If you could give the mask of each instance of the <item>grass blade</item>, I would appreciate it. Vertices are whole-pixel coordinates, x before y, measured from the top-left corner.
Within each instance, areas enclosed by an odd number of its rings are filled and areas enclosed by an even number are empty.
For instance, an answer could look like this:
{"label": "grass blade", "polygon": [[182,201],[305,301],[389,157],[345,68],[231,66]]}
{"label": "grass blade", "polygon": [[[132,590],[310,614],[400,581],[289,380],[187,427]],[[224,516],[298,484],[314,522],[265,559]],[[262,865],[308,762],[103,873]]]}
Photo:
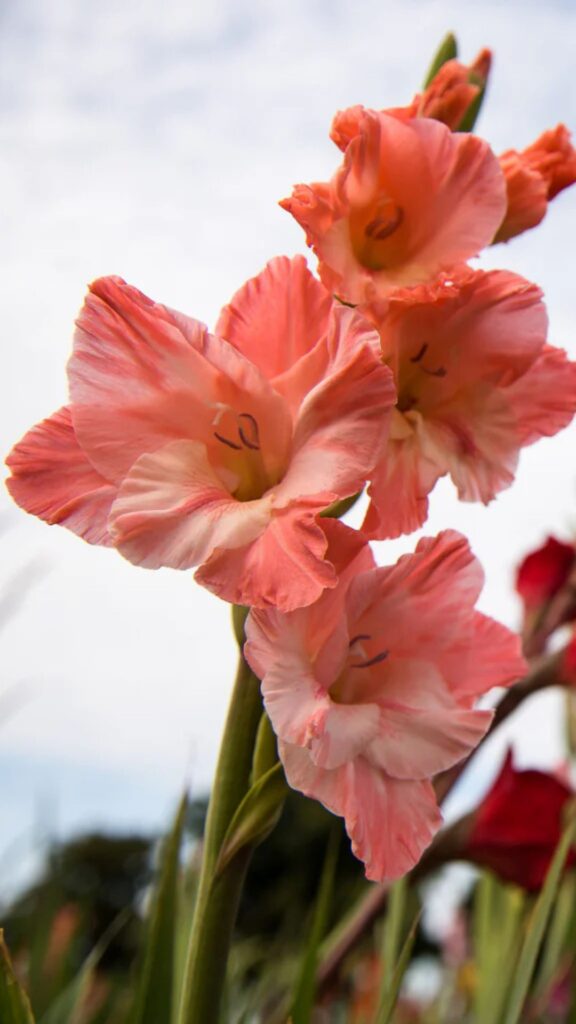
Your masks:
{"label": "grass blade", "polygon": [[382,955],[382,987],[380,995],[381,1002],[384,998],[385,993],[391,984],[395,969],[401,944],[403,926],[406,910],[407,882],[406,878],[402,878],[392,886],[388,898],[383,932]]}
{"label": "grass blade", "polygon": [[319,947],[325,932],[334,884],[340,837],[340,823],[336,822],[331,829],[309,936],[292,1002],[291,1018],[292,1024],[309,1024],[314,1003],[316,984],[316,972]]}
{"label": "grass blade", "polygon": [[94,972],[100,960],[112,940],[129,919],[130,911],[127,909],[119,914],[90,953],[76,975],[51,1004],[41,1017],[38,1024],[73,1024],[79,1018],[85,998],[88,994],[94,976]]}
{"label": "grass blade", "polygon": [[381,999],[374,1024],[389,1024],[396,1005],[402,981],[410,960],[422,911],[419,910],[413,922],[402,949],[401,953],[390,980],[390,984],[386,988]]}
{"label": "grass blade", "polygon": [[0,930],[0,1021],[4,1024],[34,1024],[34,1019],[28,998],[18,981],[14,973],[10,957],[5,943],[2,930]]}
{"label": "grass blade", "polygon": [[180,851],[187,807],[187,797],[185,793],[181,801],[170,833],[165,841],[161,856],[159,877],[153,899],[144,951],[142,968],[139,973],[134,1012],[131,1024],[157,1024],[161,1021],[170,1024],[174,1003],[175,959],[177,908],[177,894]]}

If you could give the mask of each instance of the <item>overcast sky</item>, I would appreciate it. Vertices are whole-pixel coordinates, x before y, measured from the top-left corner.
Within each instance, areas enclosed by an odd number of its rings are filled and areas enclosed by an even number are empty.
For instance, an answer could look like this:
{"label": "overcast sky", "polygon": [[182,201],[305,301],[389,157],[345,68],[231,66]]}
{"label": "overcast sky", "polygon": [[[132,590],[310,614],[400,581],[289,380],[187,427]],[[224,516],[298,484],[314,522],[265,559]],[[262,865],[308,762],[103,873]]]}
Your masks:
{"label": "overcast sky", "polygon": [[[456,30],[466,61],[486,44],[495,50],[494,78],[479,128],[497,150],[524,146],[559,120],[576,127],[576,12],[570,3],[486,2],[468,5],[440,0],[294,0],[290,3],[238,0],[76,3],[72,0],[4,0],[0,12],[0,82],[2,293],[1,449],[4,453],[35,423],[66,401],[65,363],[70,351],[72,326],[88,280],[116,272],[152,297],[213,325],[223,303],[274,254],[305,252],[302,231],[277,204],[295,182],[327,179],[340,159],[327,134],[334,110],[359,102],[378,107],[405,104],[417,89],[436,45],[448,29]],[[0,546],[4,590],[25,571],[33,578],[21,609],[3,625],[0,751],[0,898],[39,835],[60,835],[90,825],[161,827],[186,780],[198,794],[209,784],[235,662],[227,607],[194,584],[191,574],[135,569],[114,552],[90,547],[63,529],[49,527],[19,512],[2,493]],[[467,533],[487,572],[482,608],[513,626],[518,612],[510,589],[514,564],[551,529],[568,536],[576,516],[575,428],[524,453],[516,485],[488,508],[458,505],[448,484],[436,488],[426,534],[450,525]],[[576,194],[556,198],[541,228],[489,253],[481,265],[507,267],[543,286],[549,306],[552,340],[576,355],[573,240],[576,227]],[[550,764],[561,755],[561,732],[552,694],[522,716],[517,745],[523,762]],[[413,546],[413,537],[375,547],[382,565]]]}

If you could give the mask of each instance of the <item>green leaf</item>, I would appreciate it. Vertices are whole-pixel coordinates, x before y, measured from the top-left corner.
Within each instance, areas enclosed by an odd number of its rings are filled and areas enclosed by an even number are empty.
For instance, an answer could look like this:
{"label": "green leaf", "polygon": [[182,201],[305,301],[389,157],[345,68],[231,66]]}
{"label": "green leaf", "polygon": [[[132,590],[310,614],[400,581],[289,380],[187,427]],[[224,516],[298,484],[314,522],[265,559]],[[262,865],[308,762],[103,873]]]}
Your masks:
{"label": "green leaf", "polygon": [[171,1024],[174,1001],[176,926],[177,916],[177,894],[180,851],[187,808],[187,794],[182,798],[170,833],[164,843],[161,856],[159,877],[153,898],[144,950],[142,967],[139,973],[134,1011],[131,1024]]}
{"label": "green leaf", "polygon": [[310,1024],[316,989],[316,973],[320,943],[326,930],[327,920],[333,892],[340,837],[340,823],[335,821],[330,833],[310,930],[296,985],[293,996],[290,1020],[295,1024]]}
{"label": "green leaf", "polygon": [[[320,517],[339,519],[347,513],[356,503],[362,494],[362,490],[350,496],[337,500],[320,512]],[[350,306],[350,303],[342,303],[345,305]],[[351,308],[356,308],[352,306]]]}
{"label": "green leaf", "polygon": [[380,1002],[374,1024],[389,1024],[396,1005],[402,981],[410,960],[422,911],[419,910],[413,922],[403,946],[397,963],[390,979],[389,985],[385,986]]}
{"label": "green leaf", "polygon": [[451,31],[444,38],[434,56],[424,81],[424,88],[428,87],[442,66],[448,61],[456,58],[458,53],[456,37]]}
{"label": "green leaf", "polygon": [[520,1021],[525,1000],[528,993],[538,955],[557,894],[562,873],[567,856],[576,836],[576,807],[571,805],[569,811],[569,820],[563,832],[548,871],[544,885],[533,909],[513,980],[510,998],[504,1024],[516,1024]]}
{"label": "green leaf", "polygon": [[565,877],[560,888],[553,915],[543,947],[540,965],[535,986],[535,990],[539,996],[546,993],[555,980],[566,952],[575,953],[570,947],[570,932],[574,917],[576,905],[576,877],[571,873]]}
{"label": "green leaf", "polygon": [[4,939],[3,931],[0,929],[0,1018],[1,1024],[34,1024],[34,1019],[28,998],[18,981],[14,973],[10,957]]}
{"label": "green leaf", "polygon": [[406,912],[407,880],[405,876],[399,880],[391,887],[388,897],[383,931],[382,954],[382,986],[380,997],[382,1002],[385,993],[391,985],[402,937],[402,931]]}
{"label": "green leaf", "polygon": [[[480,1024],[499,1024],[505,1004],[519,952],[526,905],[526,895],[516,887],[502,884],[491,872],[485,872],[480,878],[476,889],[473,920],[476,981],[474,996],[474,1019]],[[502,971],[502,964],[506,964],[508,969]]]}
{"label": "green leaf", "polygon": [[225,869],[239,852],[247,846],[257,846],[267,837],[279,820],[287,790],[282,764],[278,762],[258,779],[248,791],[237,809],[227,830],[216,862],[213,879],[216,879]]}

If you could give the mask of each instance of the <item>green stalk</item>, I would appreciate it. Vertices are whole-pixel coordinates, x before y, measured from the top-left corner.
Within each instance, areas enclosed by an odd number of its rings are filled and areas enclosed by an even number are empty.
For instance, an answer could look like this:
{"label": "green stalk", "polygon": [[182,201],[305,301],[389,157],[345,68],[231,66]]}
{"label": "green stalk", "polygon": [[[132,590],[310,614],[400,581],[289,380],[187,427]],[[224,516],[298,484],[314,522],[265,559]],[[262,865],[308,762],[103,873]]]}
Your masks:
{"label": "green stalk", "polygon": [[241,655],[223,735],[206,824],[202,865],[185,972],[182,1003],[178,1017],[178,1024],[218,1024],[224,987],[228,953],[242,888],[252,849],[249,845],[237,854],[224,870],[214,878],[214,871],[225,834],[235,812],[249,788],[254,746],[262,709],[259,683]]}

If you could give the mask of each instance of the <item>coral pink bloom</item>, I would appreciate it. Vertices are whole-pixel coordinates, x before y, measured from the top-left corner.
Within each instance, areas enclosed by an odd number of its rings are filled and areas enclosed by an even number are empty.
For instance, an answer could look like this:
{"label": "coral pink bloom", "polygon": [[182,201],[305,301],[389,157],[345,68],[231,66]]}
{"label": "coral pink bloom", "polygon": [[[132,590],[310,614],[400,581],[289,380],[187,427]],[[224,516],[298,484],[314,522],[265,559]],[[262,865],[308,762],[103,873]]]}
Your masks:
{"label": "coral pink bloom", "polygon": [[564,125],[560,124],[554,129],[546,131],[531,145],[521,152],[510,150],[501,155],[500,162],[506,180],[507,196],[507,207],[505,217],[494,238],[494,242],[506,241],[539,223],[546,214],[548,202],[560,192],[576,182],[576,151],[570,140],[570,134]]}
{"label": "coral pink bloom", "polygon": [[387,446],[374,473],[370,490],[372,501],[364,527],[373,538],[393,537],[416,529],[427,519],[428,495],[439,477],[449,473],[462,500],[488,502],[513,480],[519,449],[540,437],[552,435],[569,423],[576,409],[576,364],[570,363],[563,352],[545,345],[547,318],[539,289],[519,276],[505,271],[474,272],[464,267],[428,286],[398,292],[383,306],[364,307],[380,329],[384,359],[393,368],[399,395]]}
{"label": "coral pink bloom", "polygon": [[[149,568],[200,566],[195,578],[223,598],[234,602],[291,609],[311,602],[336,582],[335,569],[325,558],[327,540],[316,518],[323,507],[362,488],[382,444],[395,394],[390,371],[382,365],[377,334],[359,314],[343,308],[320,309],[314,323],[301,323],[311,311],[310,304],[294,296],[293,321],[287,318],[287,303],[266,323],[269,345],[282,347],[299,330],[315,344],[285,377],[285,392],[272,386],[259,369],[229,343],[209,334],[203,324],[155,303],[117,278],[103,278],[92,285],[80,315],[69,370],[71,405],[31,430],[7,459],[13,475],[7,485],[18,504],[51,523],[61,523],[93,543],[112,544],[130,561]],[[293,287],[295,275],[287,269],[285,285]]]}
{"label": "coral pink bloom", "polygon": [[[563,815],[573,795],[569,787],[555,776],[533,769],[520,771],[514,767],[510,752],[494,784],[478,809],[472,816],[471,827],[462,856],[494,871],[502,878],[531,891],[539,889],[544,881],[563,828]],[[573,865],[576,861],[576,856],[572,851],[567,862]]]}
{"label": "coral pink bloom", "polygon": [[[430,118],[440,121],[453,130],[458,129],[472,105],[486,85],[492,61],[491,50],[483,49],[472,64],[467,66],[455,59],[445,62],[438,71],[423,93],[415,96],[410,104],[405,107],[385,109],[381,112],[405,121],[418,117]],[[359,132],[365,109],[358,105],[336,113],[331,127],[330,136],[337,146],[344,152],[350,142]]]}
{"label": "coral pink bloom", "polygon": [[483,583],[483,574],[464,537],[452,531],[419,542],[415,554],[402,557],[394,567],[376,568],[368,545],[340,523],[328,523],[329,555],[339,574],[339,585],[308,607],[285,615],[273,609],[252,611],[247,622],[246,657],[261,681],[265,705],[276,734],[289,785],[320,801],[333,812],[344,817],[355,854],[365,862],[367,876],[377,881],[402,875],[415,864],[441,823],[430,778],[465,757],[484,735],[492,713],[473,709],[475,697],[496,685],[508,685],[522,674],[526,666],[519,654],[519,638],[473,608]]}
{"label": "coral pink bloom", "polygon": [[412,286],[431,279],[442,269],[469,258],[492,240],[505,212],[505,186],[499,163],[485,142],[469,134],[454,135],[444,124],[425,118],[403,121],[387,114],[364,110],[358,120],[358,132],[347,145],[343,165],[329,183],[296,186],[291,198],[280,202],[306,230],[308,243],[318,256],[320,277],[327,288],[350,303],[368,301],[402,286]]}

